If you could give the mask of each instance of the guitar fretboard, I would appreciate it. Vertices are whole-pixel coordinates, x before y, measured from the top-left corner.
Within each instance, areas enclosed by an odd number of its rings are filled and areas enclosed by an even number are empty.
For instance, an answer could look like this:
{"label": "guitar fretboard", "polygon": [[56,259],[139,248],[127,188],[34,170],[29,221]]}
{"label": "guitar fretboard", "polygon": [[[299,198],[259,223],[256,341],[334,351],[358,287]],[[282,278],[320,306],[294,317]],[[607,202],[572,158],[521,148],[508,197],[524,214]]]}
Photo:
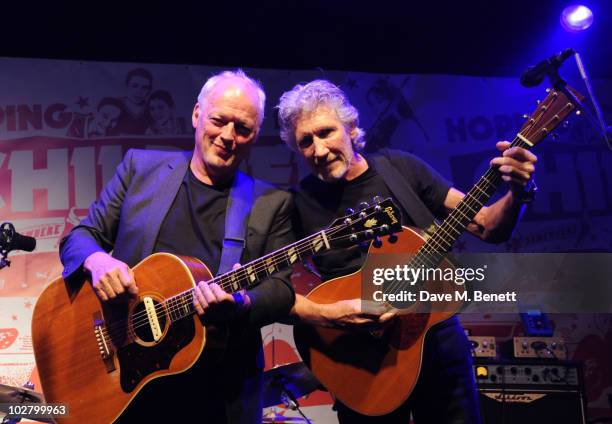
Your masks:
{"label": "guitar fretboard", "polygon": [[[410,266],[418,267],[422,265],[428,267],[436,267],[450,250],[459,237],[473,220],[480,209],[484,206],[499,187],[502,181],[501,174],[496,168],[491,167],[486,172],[449,215],[433,232],[412,260]],[[512,142],[510,147],[517,146],[527,149],[531,147],[518,136]]]}
{"label": "guitar fretboard", "polygon": [[[334,228],[324,230],[244,265],[235,270],[227,272],[212,279],[208,283],[216,283],[224,290],[229,293],[233,293],[243,289],[247,289],[256,285],[273,274],[289,267],[307,257],[311,256],[324,249],[329,249],[334,233]],[[194,289],[190,289],[165,300],[164,305],[169,314],[170,319],[174,322],[185,317],[190,316],[196,312],[193,302]]]}

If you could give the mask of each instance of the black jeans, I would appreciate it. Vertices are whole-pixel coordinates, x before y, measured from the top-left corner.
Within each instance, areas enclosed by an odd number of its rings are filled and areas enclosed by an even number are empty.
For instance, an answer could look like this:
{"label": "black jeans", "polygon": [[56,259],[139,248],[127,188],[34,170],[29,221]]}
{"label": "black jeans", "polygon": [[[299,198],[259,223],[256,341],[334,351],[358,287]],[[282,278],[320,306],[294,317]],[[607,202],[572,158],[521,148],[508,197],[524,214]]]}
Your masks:
{"label": "black jeans", "polygon": [[437,325],[430,330],[425,338],[422,369],[414,390],[406,402],[391,414],[375,417],[358,414],[339,402],[335,405],[338,412],[338,419],[341,424],[394,424],[409,423],[411,411],[416,424],[481,424],[476,385],[472,365],[469,343],[457,318],[454,317]]}

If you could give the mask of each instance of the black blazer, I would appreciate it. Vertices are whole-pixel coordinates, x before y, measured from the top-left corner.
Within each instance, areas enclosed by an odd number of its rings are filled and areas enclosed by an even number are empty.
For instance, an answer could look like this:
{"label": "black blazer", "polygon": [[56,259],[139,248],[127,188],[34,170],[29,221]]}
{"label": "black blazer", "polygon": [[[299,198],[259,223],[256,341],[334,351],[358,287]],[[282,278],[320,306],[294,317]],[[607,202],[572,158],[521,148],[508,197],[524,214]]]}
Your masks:
{"label": "black blazer", "polygon": [[[97,251],[112,251],[113,257],[133,266],[152,253],[161,225],[173,202],[190,162],[192,152],[169,152],[142,150],[129,150],[117,168],[116,173],[103,189],[98,200],[91,205],[88,216],[60,242],[60,257],[64,267],[63,276],[65,280],[81,277],[83,261],[91,254]],[[259,180],[255,180],[255,200],[248,221],[246,243],[241,262],[245,263],[291,243],[293,239],[290,222],[293,205],[289,194]],[[289,271],[269,279],[249,291],[252,305],[247,324],[258,328],[287,315],[294,302],[294,292],[289,280]]]}

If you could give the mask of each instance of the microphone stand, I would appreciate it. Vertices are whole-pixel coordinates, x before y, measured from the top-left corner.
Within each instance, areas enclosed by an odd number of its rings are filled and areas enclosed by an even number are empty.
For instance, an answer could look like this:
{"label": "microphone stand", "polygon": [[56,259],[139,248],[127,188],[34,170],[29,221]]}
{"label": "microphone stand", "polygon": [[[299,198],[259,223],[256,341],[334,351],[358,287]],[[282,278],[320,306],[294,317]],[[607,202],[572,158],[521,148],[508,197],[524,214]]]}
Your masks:
{"label": "microphone stand", "polygon": [[575,52],[575,58],[579,68],[582,77],[585,82],[589,95],[599,118],[597,120],[590,111],[586,108],[584,104],[572,91],[567,88],[567,82],[560,77],[559,72],[559,68],[556,66],[551,67],[547,73],[550,82],[554,89],[565,94],[570,101],[577,107],[577,114],[583,113],[596,131],[602,136],[605,141],[608,148],[612,151],[612,142],[608,135],[608,129],[606,126],[597,102],[592,91],[579,55]]}
{"label": "microphone stand", "polygon": [[11,244],[10,240],[14,237],[14,227],[11,223],[5,222],[0,225],[0,269],[9,266],[11,262],[7,259],[7,255],[11,249]]}
{"label": "microphone stand", "polygon": [[580,56],[577,51],[574,56],[580,75],[583,80],[592,103],[596,114],[599,126],[604,138],[607,143],[609,149],[612,150],[612,127],[608,127],[605,122],[601,109],[598,103],[593,91],[583,63]]}
{"label": "microphone stand", "polygon": [[282,390],[281,398],[286,407],[290,408],[289,409],[297,411],[303,418],[307,424],[311,424],[311,422],[306,416],[301,409],[299,403],[297,399],[290,390],[281,384]]}

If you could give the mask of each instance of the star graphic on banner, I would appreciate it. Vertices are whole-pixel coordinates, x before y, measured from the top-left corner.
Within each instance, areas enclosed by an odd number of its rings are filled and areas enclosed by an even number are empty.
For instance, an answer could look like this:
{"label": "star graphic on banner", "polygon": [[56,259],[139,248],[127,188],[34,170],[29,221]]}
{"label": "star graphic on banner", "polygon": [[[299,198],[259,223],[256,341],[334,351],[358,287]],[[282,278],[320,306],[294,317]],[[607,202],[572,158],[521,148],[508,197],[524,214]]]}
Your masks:
{"label": "star graphic on banner", "polygon": [[30,301],[26,301],[24,304],[25,308],[29,309],[30,307],[31,309],[32,303]]}
{"label": "star graphic on banner", "polygon": [[87,98],[80,96],[79,96],[77,101],[76,102],[79,106],[82,110],[83,109],[87,106],[89,106],[89,103],[88,98]]}
{"label": "star graphic on banner", "polygon": [[357,81],[354,79],[348,79],[346,83],[347,87],[351,89],[353,89],[357,88]]}

